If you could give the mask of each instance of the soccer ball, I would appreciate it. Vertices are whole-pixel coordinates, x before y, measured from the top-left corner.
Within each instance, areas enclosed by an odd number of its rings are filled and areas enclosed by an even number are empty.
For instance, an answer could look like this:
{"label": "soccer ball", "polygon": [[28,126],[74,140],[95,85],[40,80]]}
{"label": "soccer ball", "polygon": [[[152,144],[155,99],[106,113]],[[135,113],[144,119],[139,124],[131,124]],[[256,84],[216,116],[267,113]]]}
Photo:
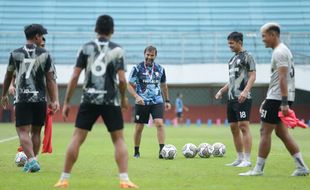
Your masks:
{"label": "soccer ball", "polygon": [[195,147],[197,146],[191,143],[188,143],[184,145],[182,151],[183,155],[187,158],[194,158],[196,155],[198,151],[197,147]]}
{"label": "soccer ball", "polygon": [[177,154],[177,150],[175,146],[170,144],[165,145],[162,149],[160,154],[161,154],[164,159],[173,159],[175,158]]}
{"label": "soccer ball", "polygon": [[216,157],[222,157],[224,156],[226,152],[226,148],[224,144],[217,142],[219,143],[215,143],[211,146],[213,146],[213,156]]}
{"label": "soccer ball", "polygon": [[212,155],[213,151],[213,146],[207,143],[201,143],[198,147],[198,155],[202,158],[208,158]]}
{"label": "soccer ball", "polygon": [[15,157],[15,164],[19,167],[23,167],[25,164],[27,160],[27,157],[24,152],[18,152]]}

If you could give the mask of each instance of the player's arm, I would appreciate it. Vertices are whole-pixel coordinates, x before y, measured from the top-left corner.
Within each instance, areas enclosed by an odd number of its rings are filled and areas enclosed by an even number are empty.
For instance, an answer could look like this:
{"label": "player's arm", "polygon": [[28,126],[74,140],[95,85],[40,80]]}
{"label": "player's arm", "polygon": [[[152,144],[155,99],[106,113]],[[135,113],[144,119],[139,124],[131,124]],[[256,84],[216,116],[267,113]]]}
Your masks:
{"label": "player's arm", "polygon": [[165,107],[168,111],[171,107],[171,106],[169,98],[168,85],[165,83],[161,83],[160,87],[161,87],[162,92],[165,104]]}
{"label": "player's arm", "polygon": [[54,72],[47,72],[46,75],[46,85],[47,89],[50,99],[50,105],[54,113],[58,111],[60,107],[59,105],[58,92],[58,85],[57,85],[55,77]]}
{"label": "player's arm", "polygon": [[8,97],[7,95],[9,87],[13,77],[14,71],[7,71],[5,75],[5,78],[3,84],[2,94],[1,103],[4,109],[6,109],[9,103],[8,101]]}
{"label": "player's arm", "polygon": [[127,81],[125,75],[125,71],[123,70],[118,70],[117,75],[118,75],[119,83],[119,89],[121,101],[121,104],[122,108],[123,108],[127,109],[128,105],[128,98],[126,96]]}
{"label": "player's arm", "polygon": [[136,104],[145,105],[145,103],[142,97],[138,95],[138,94],[135,89],[136,87],[136,85],[134,83],[130,82],[129,83],[127,86],[127,89],[130,94],[135,98],[135,102]]}
{"label": "player's arm", "polygon": [[62,113],[64,120],[66,120],[69,114],[70,108],[70,101],[73,95],[75,89],[78,83],[78,81],[80,74],[82,70],[83,69],[79,67],[75,67],[73,73],[69,82],[67,86],[67,88],[65,96],[63,108]]}
{"label": "player's arm", "polygon": [[2,95],[1,99],[1,103],[4,109],[6,109],[8,104],[9,104],[8,96],[7,95],[8,89],[12,80],[14,72],[15,72],[15,62],[11,53],[9,60],[9,62],[5,76],[3,84]]}
{"label": "player's arm", "polygon": [[183,110],[185,111],[189,111],[189,108],[187,106],[183,106]]}
{"label": "player's arm", "polygon": [[127,89],[130,94],[135,98],[135,102],[136,104],[145,105],[145,103],[142,97],[138,95],[138,93],[136,91],[136,83],[138,80],[138,69],[135,67],[134,66],[130,74],[129,79],[129,84],[127,85]]}
{"label": "player's arm", "polygon": [[166,110],[170,110],[171,108],[170,100],[169,97],[168,86],[166,82],[166,76],[165,69],[163,69],[163,74],[160,81],[160,86],[164,100],[165,104],[165,108]]}
{"label": "player's arm", "polygon": [[246,87],[244,89],[241,93],[238,99],[238,101],[239,103],[243,103],[247,98],[248,95],[250,91],[253,86],[256,79],[256,71],[251,71],[249,72],[248,73],[248,79],[249,77]]}
{"label": "player's arm", "polygon": [[14,73],[12,77],[12,78],[9,88],[9,94],[13,96],[15,96],[15,89],[16,91],[15,86],[16,74]]}
{"label": "player's arm", "polygon": [[221,99],[223,94],[224,93],[228,91],[229,83],[226,84],[216,93],[215,98],[217,99]]}
{"label": "player's arm", "polygon": [[281,107],[281,108],[283,115],[287,115],[288,113],[289,106],[288,105],[288,88],[287,79],[288,67],[282,66],[280,67],[278,67],[279,81],[280,89],[282,98]]}

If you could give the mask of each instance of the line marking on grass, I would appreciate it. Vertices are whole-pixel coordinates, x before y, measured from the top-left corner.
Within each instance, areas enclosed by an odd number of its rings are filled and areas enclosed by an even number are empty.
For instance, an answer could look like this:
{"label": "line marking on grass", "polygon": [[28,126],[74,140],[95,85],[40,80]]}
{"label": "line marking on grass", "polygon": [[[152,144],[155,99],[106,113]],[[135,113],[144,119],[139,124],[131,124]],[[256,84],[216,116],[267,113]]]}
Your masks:
{"label": "line marking on grass", "polygon": [[18,139],[18,136],[12,136],[14,137],[10,137],[5,139],[1,139],[0,142],[1,143],[13,140]]}

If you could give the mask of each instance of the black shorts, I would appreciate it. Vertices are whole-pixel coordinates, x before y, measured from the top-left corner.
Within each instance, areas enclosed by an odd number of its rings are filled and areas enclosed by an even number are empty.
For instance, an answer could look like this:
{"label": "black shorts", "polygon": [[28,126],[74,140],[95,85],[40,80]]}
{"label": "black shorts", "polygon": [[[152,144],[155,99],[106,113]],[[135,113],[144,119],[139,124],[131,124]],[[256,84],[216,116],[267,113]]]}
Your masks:
{"label": "black shorts", "polygon": [[98,105],[86,103],[82,103],[79,108],[75,123],[76,128],[84,129],[90,131],[95,123],[99,116],[101,116],[109,132],[114,132],[112,131],[120,130],[124,128],[123,118],[120,106],[108,105]]}
{"label": "black shorts", "polygon": [[146,105],[140,105],[136,104],[135,107],[135,123],[142,123],[147,124],[149,120],[149,115],[151,114],[153,119],[159,119],[157,118],[163,119],[164,105],[164,104],[160,103],[162,104]]}
{"label": "black shorts", "polygon": [[[279,100],[274,100],[266,99],[263,105],[262,106],[261,113],[260,111],[261,116],[260,117],[261,121],[272,124],[279,124],[281,120],[280,119],[278,116],[278,112],[280,111],[281,101]],[[289,106],[291,106],[293,102],[290,101],[289,104]]]}
{"label": "black shorts", "polygon": [[177,118],[182,118],[183,116],[183,112],[177,112],[176,114]]}
{"label": "black shorts", "polygon": [[251,99],[247,99],[242,103],[237,102],[239,101],[228,101],[227,109],[227,113],[228,121],[229,123],[233,122],[244,121],[249,121],[251,109],[252,104],[252,100]]}
{"label": "black shorts", "polygon": [[46,115],[46,111],[47,107],[46,102],[38,102],[34,103],[26,102],[20,102],[15,104],[15,111],[16,123],[16,127],[24,126],[24,125],[43,126],[45,121]]}

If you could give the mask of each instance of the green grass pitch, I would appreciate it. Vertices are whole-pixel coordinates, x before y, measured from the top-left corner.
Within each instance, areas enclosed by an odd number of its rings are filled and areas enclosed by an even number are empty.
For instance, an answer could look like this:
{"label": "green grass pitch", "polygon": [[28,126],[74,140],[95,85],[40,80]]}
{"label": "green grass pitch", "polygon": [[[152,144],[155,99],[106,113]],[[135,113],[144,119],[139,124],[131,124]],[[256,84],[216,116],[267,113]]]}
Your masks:
{"label": "green grass pitch", "polygon": [[[156,129],[145,127],[142,138],[140,159],[133,159],[133,135],[134,129],[133,124],[126,124],[125,131],[126,141],[129,153],[129,175],[132,181],[138,184],[140,189],[151,190],[199,190],[203,189],[212,190],[282,190],[305,189],[310,188],[310,177],[289,177],[295,168],[294,162],[279,139],[273,133],[272,149],[266,164],[264,177],[239,177],[238,173],[249,170],[249,168],[237,168],[224,166],[233,161],[236,156],[229,127],[206,126],[196,127],[197,126],[175,128],[171,127],[166,127],[166,143],[175,145],[178,150],[176,160],[158,160],[158,145],[156,135]],[[18,143],[17,139],[0,143],[0,190],[20,190],[24,189],[39,190],[54,189],[53,186],[59,178],[63,167],[65,150],[72,135],[73,124],[54,124],[53,133],[53,154],[40,154],[39,159],[42,170],[38,173],[23,173],[20,168],[15,166],[14,159]],[[103,124],[97,123],[81,148],[79,158],[73,169],[70,180],[70,189],[81,190],[118,189],[118,174],[116,165],[114,161],[114,150],[111,143],[110,137]],[[227,149],[226,155],[222,158],[212,158],[203,159],[198,156],[192,159],[185,159],[181,152],[183,145],[190,142],[198,145],[204,142],[210,143],[221,142],[225,144]],[[307,164],[310,165],[310,129],[299,129],[289,130],[297,141]],[[255,164],[257,153],[259,137],[259,125],[252,124],[251,129],[253,136],[252,164]],[[0,124],[0,141],[16,135],[15,127],[11,124]]]}

